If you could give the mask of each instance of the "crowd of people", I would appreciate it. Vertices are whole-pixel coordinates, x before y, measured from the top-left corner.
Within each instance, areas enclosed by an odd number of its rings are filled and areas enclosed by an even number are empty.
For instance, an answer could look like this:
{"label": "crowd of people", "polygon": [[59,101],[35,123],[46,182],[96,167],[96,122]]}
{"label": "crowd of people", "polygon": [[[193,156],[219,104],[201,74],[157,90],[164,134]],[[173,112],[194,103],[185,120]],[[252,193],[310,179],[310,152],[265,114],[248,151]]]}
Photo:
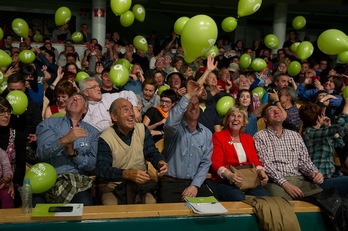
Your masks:
{"label": "crowd of people", "polygon": [[[33,203],[58,202],[63,193],[70,193],[69,202],[82,203],[86,205],[102,204],[107,205],[143,203],[159,203],[182,202],[185,197],[208,196],[215,195],[220,201],[243,201],[246,195],[261,196],[277,196],[297,200],[332,187],[341,193],[348,194],[348,177],[343,174],[348,162],[347,144],[348,100],[343,98],[342,93],[348,79],[346,65],[336,63],[328,56],[316,51],[308,60],[298,60],[296,53],[290,51],[291,45],[299,40],[295,31],[289,32],[289,38],[277,52],[277,57],[271,57],[271,51],[257,39],[251,48],[243,47],[243,41],[239,40],[234,44],[227,38],[218,38],[216,42],[219,52],[216,57],[198,58],[192,63],[185,63],[184,53],[177,36],[174,32],[161,43],[153,32],[148,38],[148,52],[137,50],[133,45],[122,40],[117,32],[108,35],[104,45],[107,52],[87,31],[86,25],[82,25],[86,47],[83,57],[79,57],[69,37],[68,29],[63,26],[57,30],[52,38],[44,39],[42,47],[31,47],[30,40],[22,42],[20,47],[12,47],[11,34],[4,35],[2,49],[8,51],[13,61],[10,66],[0,68],[8,83],[0,98],[0,203],[2,208],[20,207],[21,203],[20,192],[27,166],[40,162],[46,162],[54,166],[58,174],[57,184],[63,187],[65,192],[51,190],[33,196]],[[122,57],[131,63],[128,82],[123,86],[114,86],[109,75],[111,66]],[[13,115],[11,106],[5,95],[14,90],[24,91],[30,101],[26,110],[22,115]],[[231,168],[254,165],[261,183],[257,187],[242,190],[244,178]],[[242,70],[239,65],[239,57],[246,52],[253,58],[263,58],[268,64],[263,71]],[[224,116],[217,113],[216,106],[219,100],[226,96],[234,97],[235,103]],[[21,63],[18,57],[19,51],[32,48],[36,54],[35,62],[28,64]],[[294,60],[300,61],[302,66],[299,75],[290,76],[287,71],[289,63]],[[53,42],[65,42],[65,50],[58,54]],[[76,78],[81,70],[92,76],[76,82]],[[155,144],[163,139],[165,149],[160,153]],[[334,152],[339,156],[341,166],[335,165],[333,158]],[[253,93],[256,88],[265,89],[263,95]],[[149,162],[158,171],[154,174],[149,171]],[[261,130],[258,121],[264,121],[266,127]]]}

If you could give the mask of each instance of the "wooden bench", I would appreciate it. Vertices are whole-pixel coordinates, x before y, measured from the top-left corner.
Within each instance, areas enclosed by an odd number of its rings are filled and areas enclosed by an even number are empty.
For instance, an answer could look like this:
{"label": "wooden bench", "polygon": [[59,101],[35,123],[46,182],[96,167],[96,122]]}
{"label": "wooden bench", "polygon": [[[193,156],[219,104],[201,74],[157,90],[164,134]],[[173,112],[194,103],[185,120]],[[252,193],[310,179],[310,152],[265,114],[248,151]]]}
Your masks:
{"label": "wooden bench", "polygon": [[[85,206],[82,217],[81,218],[57,217],[31,218],[30,214],[22,214],[21,209],[18,208],[14,209],[0,209],[0,224],[9,223],[19,223],[38,222],[57,221],[80,220],[89,220],[112,219],[138,218],[155,217],[163,217],[174,216],[178,217],[183,216],[192,216],[194,215],[190,208],[185,205],[185,203],[165,203],[161,204],[149,204],[127,205],[101,206]],[[222,202],[223,206],[229,211],[226,215],[232,215],[253,214],[253,208],[249,205],[243,202]],[[312,204],[301,201],[291,201],[295,212],[298,213],[320,213],[320,208]]]}
{"label": "wooden bench", "polygon": [[[242,202],[221,202],[228,210],[228,214],[218,215],[201,215],[193,214],[191,210],[183,203],[163,204],[99,206],[85,206],[82,217],[73,219],[71,218],[40,218],[32,219],[30,215],[21,214],[21,209],[4,209],[0,210],[0,231],[40,230],[59,231],[65,230],[84,231],[107,230],[147,231],[160,230],[164,229],[166,231],[189,230],[209,231],[214,230],[227,230],[252,231],[258,230],[258,222],[256,217],[253,213],[252,207]],[[311,231],[325,231],[325,227],[321,215],[319,208],[311,204],[304,202],[296,201],[292,203],[302,230]]]}

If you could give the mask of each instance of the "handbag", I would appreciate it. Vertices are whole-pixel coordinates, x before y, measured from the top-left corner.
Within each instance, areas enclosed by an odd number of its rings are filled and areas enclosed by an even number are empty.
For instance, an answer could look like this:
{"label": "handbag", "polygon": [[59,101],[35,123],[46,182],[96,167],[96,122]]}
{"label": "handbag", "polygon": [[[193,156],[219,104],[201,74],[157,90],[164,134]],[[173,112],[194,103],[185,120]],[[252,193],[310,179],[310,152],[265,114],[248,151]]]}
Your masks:
{"label": "handbag", "polygon": [[240,190],[245,191],[256,188],[257,187],[261,184],[257,171],[254,165],[255,164],[252,164],[248,165],[234,166],[230,165],[230,168],[231,172],[240,175],[243,179],[242,184],[240,188]]}

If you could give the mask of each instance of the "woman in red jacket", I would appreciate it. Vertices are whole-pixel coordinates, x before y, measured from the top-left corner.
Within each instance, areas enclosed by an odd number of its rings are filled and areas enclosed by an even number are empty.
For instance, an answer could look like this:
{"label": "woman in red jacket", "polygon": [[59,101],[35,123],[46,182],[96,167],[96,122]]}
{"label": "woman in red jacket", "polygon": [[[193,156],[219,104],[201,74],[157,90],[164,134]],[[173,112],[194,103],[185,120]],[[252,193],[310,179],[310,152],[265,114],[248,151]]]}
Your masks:
{"label": "woman in red jacket", "polygon": [[[245,199],[245,195],[264,196],[270,196],[270,193],[262,187],[268,182],[268,178],[264,171],[262,166],[257,156],[252,136],[240,131],[247,125],[247,114],[241,107],[232,107],[226,114],[224,120],[225,130],[213,134],[213,149],[211,170],[212,174],[212,179],[211,186],[219,200],[226,201],[241,201]],[[256,166],[257,172],[261,182],[261,185],[249,190],[243,192],[240,188],[244,179],[239,174],[230,172],[230,166],[250,165],[253,164]]]}

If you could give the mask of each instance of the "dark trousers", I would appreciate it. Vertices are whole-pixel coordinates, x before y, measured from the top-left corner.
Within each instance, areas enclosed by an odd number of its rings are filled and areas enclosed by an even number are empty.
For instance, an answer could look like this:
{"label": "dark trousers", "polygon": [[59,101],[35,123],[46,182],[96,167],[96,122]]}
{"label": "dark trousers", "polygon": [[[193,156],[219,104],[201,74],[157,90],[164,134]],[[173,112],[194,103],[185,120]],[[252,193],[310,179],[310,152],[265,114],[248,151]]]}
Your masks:
{"label": "dark trousers", "polygon": [[[161,203],[170,203],[183,202],[182,194],[185,189],[189,186],[191,185],[192,180],[180,179],[167,177],[163,177],[159,179],[158,184],[158,202]],[[198,190],[197,197],[202,197],[213,196],[213,194],[209,187],[208,187],[204,182]]]}
{"label": "dark trousers", "polygon": [[240,201],[244,200],[246,195],[259,196],[271,196],[270,192],[267,191],[264,187],[260,186],[257,187],[253,189],[249,190],[245,192],[242,191],[238,188],[237,187],[226,182],[217,182],[210,180],[208,183],[209,187],[214,191],[215,195],[219,200],[224,201]]}
{"label": "dark trousers", "polygon": [[336,190],[337,192],[348,195],[348,176],[332,176],[334,177],[324,179],[324,181],[323,183],[319,185],[322,189],[328,189],[332,188]]}

